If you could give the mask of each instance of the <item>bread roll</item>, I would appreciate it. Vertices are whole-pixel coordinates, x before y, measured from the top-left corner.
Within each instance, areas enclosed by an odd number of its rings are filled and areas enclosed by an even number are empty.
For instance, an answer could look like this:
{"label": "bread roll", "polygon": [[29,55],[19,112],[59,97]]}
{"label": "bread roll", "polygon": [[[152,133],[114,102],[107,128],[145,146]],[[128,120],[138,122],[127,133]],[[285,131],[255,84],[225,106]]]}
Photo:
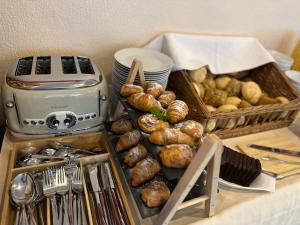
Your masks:
{"label": "bread roll", "polygon": [[123,97],[127,97],[133,94],[139,93],[143,92],[143,88],[140,86],[132,84],[125,84],[121,86],[120,93]]}
{"label": "bread roll", "polygon": [[216,119],[212,119],[208,120],[204,130],[205,132],[209,133],[215,129],[216,127]]}
{"label": "bread roll", "polygon": [[216,89],[207,89],[205,92],[204,100],[205,104],[215,106],[213,107],[217,107],[221,105],[224,105],[226,101],[227,97],[227,93],[224,91]]}
{"label": "bread roll", "polygon": [[210,105],[206,105],[208,111],[211,112],[215,112],[216,110],[216,108]]}
{"label": "bread roll", "polygon": [[231,79],[230,77],[226,76],[221,76],[223,77],[219,77],[215,79],[216,87],[217,88],[221,90],[224,90],[228,85]]}
{"label": "bread roll", "polygon": [[252,105],[248,102],[244,100],[241,100],[240,104],[237,106],[240,108],[245,108],[252,107]]}
{"label": "bread roll", "polygon": [[230,96],[238,96],[239,96],[239,95],[241,91],[242,86],[242,82],[236,79],[232,78],[226,87],[225,90],[230,98]]}
{"label": "bread roll", "polygon": [[151,95],[155,98],[157,98],[163,93],[164,89],[162,85],[156,82],[148,82],[150,83],[146,83],[145,90],[146,93]]}
{"label": "bread roll", "polygon": [[276,97],[276,99],[278,102],[279,103],[284,104],[288,104],[289,102],[289,101],[286,97],[282,96],[278,96],[280,97]]}
{"label": "bread roll", "polygon": [[191,146],[193,145],[193,141],[192,137],[174,128],[164,128],[160,130],[152,132],[149,137],[149,141],[154,144],[159,145],[179,144],[187,144]]}
{"label": "bread roll", "polygon": [[252,104],[257,104],[262,94],[262,92],[258,84],[252,81],[248,81],[242,85],[242,95],[244,99]]}
{"label": "bread roll", "polygon": [[169,127],[169,123],[161,120],[154,115],[152,114],[146,114],[141,116],[140,116],[138,120],[138,124],[141,129],[146,133],[151,133],[154,131],[155,131],[159,130],[163,128],[167,128]]}
{"label": "bread roll", "polygon": [[120,152],[130,148],[138,144],[139,140],[140,140],[141,136],[140,132],[137,130],[133,130],[128,132],[127,132],[120,137],[116,145],[116,149],[115,147],[116,152]]}
{"label": "bread roll", "polygon": [[174,92],[172,91],[165,91],[159,96],[158,101],[161,103],[162,107],[168,107],[175,99],[176,101],[176,96]]}
{"label": "bread roll", "polygon": [[132,125],[130,121],[126,119],[120,119],[112,123],[111,130],[113,133],[118,134],[123,134],[131,130],[132,130]]}
{"label": "bread roll", "polygon": [[233,111],[238,109],[236,106],[227,104],[225,105],[221,105],[223,106],[218,107],[216,111],[219,112],[226,112]]}
{"label": "bread roll", "polygon": [[232,118],[228,120],[219,120],[218,123],[218,127],[224,129],[232,129],[235,125],[237,121],[235,121],[237,120]]}
{"label": "bread roll", "polygon": [[197,70],[193,70],[189,72],[190,75],[193,81],[197,83],[201,83],[205,80],[207,73],[207,71],[205,67],[203,67]]}
{"label": "bread roll", "polygon": [[160,111],[161,107],[160,104],[152,95],[143,93],[139,93],[131,95],[127,98],[129,104],[135,108],[140,110],[146,112],[153,108],[159,109]]}
{"label": "bread roll", "polygon": [[237,107],[239,107],[237,106],[241,103],[241,99],[237,97],[229,97],[226,99],[226,103],[225,104],[233,105]]}
{"label": "bread roll", "polygon": [[216,84],[214,80],[211,78],[209,78],[205,80],[200,84],[202,84],[205,90],[211,89],[215,89],[216,88]]}
{"label": "bread roll", "polygon": [[160,159],[163,165],[167,167],[174,168],[185,168],[189,165],[193,158],[193,153],[191,148],[189,145],[181,144],[174,144],[172,145],[168,145],[161,148],[160,153]]}
{"label": "bread roll", "polygon": [[266,93],[263,93],[260,98],[257,104],[260,105],[276,104],[278,103],[278,100],[274,98],[269,97]]}
{"label": "bread roll", "polygon": [[172,123],[176,123],[182,120],[187,116],[189,109],[187,105],[184,101],[179,100],[175,100],[168,106],[167,111],[167,117],[168,121]]}
{"label": "bread roll", "polygon": [[198,84],[194,82],[192,82],[195,89],[200,98],[203,99],[205,92],[205,90],[202,84]]}

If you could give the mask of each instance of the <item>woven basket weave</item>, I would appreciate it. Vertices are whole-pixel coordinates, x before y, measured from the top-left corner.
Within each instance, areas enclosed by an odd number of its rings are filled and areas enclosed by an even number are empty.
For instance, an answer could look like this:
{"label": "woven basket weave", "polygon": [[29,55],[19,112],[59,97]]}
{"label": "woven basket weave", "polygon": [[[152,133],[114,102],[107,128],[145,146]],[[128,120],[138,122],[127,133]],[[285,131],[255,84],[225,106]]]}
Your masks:
{"label": "woven basket weave", "polygon": [[[204,103],[195,90],[188,72],[183,70],[172,73],[169,78],[168,89],[174,91],[178,98],[186,102],[190,108],[188,118],[199,121],[206,126],[210,120],[215,120],[217,124],[215,129],[211,131],[216,134],[221,138],[230,138],[255,133],[287,126],[293,122],[300,108],[300,101],[299,94],[292,86],[289,81],[275,63],[270,63],[252,70],[251,70],[249,75],[252,80],[259,84],[262,89],[272,97],[284,96],[291,101],[287,104],[278,104],[255,106],[241,109],[229,112],[210,113],[207,109]],[[229,129],[223,129],[219,128],[218,124],[222,123],[226,125],[231,119],[238,120],[241,116],[245,117],[245,121],[242,125],[235,124],[233,128]]]}

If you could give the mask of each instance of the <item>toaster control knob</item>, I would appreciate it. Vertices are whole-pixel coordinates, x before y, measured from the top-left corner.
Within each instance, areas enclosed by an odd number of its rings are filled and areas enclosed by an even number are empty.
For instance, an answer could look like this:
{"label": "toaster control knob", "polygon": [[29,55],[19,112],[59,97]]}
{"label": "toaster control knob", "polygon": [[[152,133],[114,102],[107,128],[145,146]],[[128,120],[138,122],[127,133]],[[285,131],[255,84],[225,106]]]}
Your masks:
{"label": "toaster control knob", "polygon": [[13,108],[15,104],[14,103],[13,101],[9,101],[6,103],[6,107],[9,108]]}
{"label": "toaster control knob", "polygon": [[57,129],[59,125],[60,121],[59,123],[59,120],[57,120],[55,115],[51,115],[53,116],[49,116],[46,120],[46,123],[49,128],[52,129]]}
{"label": "toaster control knob", "polygon": [[68,127],[69,128],[75,125],[76,121],[76,117],[72,114],[66,114],[66,118],[64,120],[64,125]]}
{"label": "toaster control knob", "polygon": [[31,123],[32,125],[36,125],[38,123],[36,121],[32,120]]}

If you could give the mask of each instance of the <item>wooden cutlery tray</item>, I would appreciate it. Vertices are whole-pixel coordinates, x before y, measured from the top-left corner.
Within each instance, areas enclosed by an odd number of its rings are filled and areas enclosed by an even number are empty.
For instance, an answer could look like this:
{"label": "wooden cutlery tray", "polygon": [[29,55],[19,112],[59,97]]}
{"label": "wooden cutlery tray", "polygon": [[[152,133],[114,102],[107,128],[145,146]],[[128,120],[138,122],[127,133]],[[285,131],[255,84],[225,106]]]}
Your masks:
{"label": "wooden cutlery tray", "polygon": [[[77,165],[82,167],[84,169],[86,165],[109,161],[111,165],[112,169],[119,191],[121,197],[129,219],[131,224],[134,224],[134,220],[131,213],[124,190],[114,164],[108,152],[107,137],[105,132],[95,132],[91,133],[69,136],[43,139],[17,142],[12,142],[11,145],[7,176],[4,188],[0,215],[1,221],[1,225],[13,225],[16,214],[16,208],[11,205],[9,191],[11,180],[17,175],[24,172],[42,171],[50,167],[56,167],[64,165],[65,161],[59,161],[23,167],[15,168],[16,159],[25,152],[20,151],[23,149],[30,146],[39,147],[47,147],[49,139],[61,142],[70,142],[75,147],[88,148],[97,146],[105,149],[105,151],[100,154],[78,158],[76,161]],[[93,215],[95,214],[89,194],[87,185],[83,176],[84,194],[83,192],[84,203],[86,210],[88,223],[91,225],[95,224]],[[51,225],[51,218],[50,201],[45,198],[42,202],[43,217],[46,225]],[[37,213],[34,209],[34,215],[37,222]]]}

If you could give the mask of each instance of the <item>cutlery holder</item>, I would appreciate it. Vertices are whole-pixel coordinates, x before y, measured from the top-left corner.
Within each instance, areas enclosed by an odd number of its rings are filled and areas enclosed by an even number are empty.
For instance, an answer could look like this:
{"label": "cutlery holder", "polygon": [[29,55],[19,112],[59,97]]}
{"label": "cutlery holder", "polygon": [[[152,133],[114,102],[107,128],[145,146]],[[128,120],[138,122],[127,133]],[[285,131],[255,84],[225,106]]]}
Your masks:
{"label": "cutlery holder", "polygon": [[[94,132],[85,134],[62,137],[16,142],[12,142],[10,146],[10,153],[8,171],[4,188],[0,216],[1,225],[13,225],[16,214],[16,209],[10,202],[9,190],[12,179],[17,175],[24,172],[42,171],[50,167],[58,167],[66,164],[64,161],[59,161],[35,165],[23,167],[15,168],[16,159],[25,152],[19,151],[27,147],[31,146],[34,147],[46,147],[49,140],[53,140],[63,142],[70,142],[75,147],[87,148],[96,146],[106,148],[103,154],[81,157],[76,160],[77,165],[81,167],[83,172],[87,165],[100,163],[108,161],[111,165],[112,170],[118,189],[131,224],[134,224],[129,208],[126,197],[114,165],[107,150],[108,148],[106,141],[106,136],[104,132]],[[95,223],[93,216],[95,214],[89,194],[85,176],[83,176],[83,200],[86,211],[87,220],[89,225],[94,225]],[[46,225],[52,225],[52,221],[50,200],[46,199],[43,199],[41,204],[43,211],[43,217]],[[37,221],[38,213],[34,209],[34,215]]]}

